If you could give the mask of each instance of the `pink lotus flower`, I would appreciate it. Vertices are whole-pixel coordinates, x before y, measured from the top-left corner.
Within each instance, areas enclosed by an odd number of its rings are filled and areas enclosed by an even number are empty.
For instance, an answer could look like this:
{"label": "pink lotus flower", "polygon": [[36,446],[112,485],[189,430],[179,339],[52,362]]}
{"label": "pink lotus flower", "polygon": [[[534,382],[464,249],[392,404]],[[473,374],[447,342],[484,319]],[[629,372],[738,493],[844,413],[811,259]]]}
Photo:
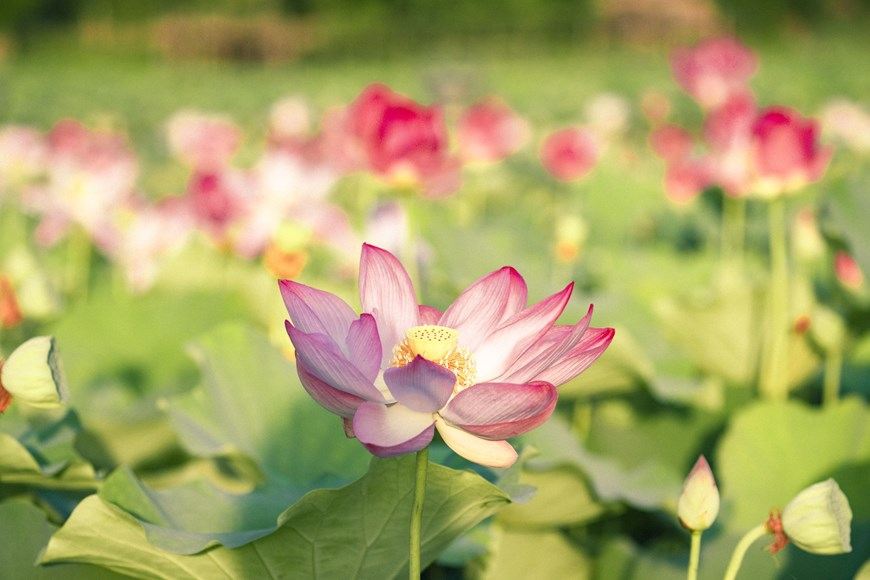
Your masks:
{"label": "pink lotus flower", "polygon": [[320,405],[343,418],[347,429],[373,454],[386,457],[419,451],[431,442],[435,429],[455,452],[471,461],[496,468],[512,465],[518,454],[505,439],[524,433],[542,424],[556,408],[557,386],[577,376],[601,355],[613,338],[613,329],[589,328],[592,310],[575,325],[554,325],[569,300],[573,285],[528,308],[524,278],[508,266],[481,278],[465,290],[444,313],[418,303],[411,280],[399,261],[387,251],[364,243],[360,267],[360,295],[363,313],[358,317],[346,302],[332,294],[285,279],[278,284],[291,319],[285,326],[296,350],[297,370],[304,388]]}
{"label": "pink lotus flower", "polygon": [[818,141],[819,126],[815,120],[803,118],[797,111],[784,107],[771,107],[761,112],[755,123],[752,132],[751,157],[755,180],[754,192],[761,197],[769,198],[793,192],[821,178],[832,156],[832,152],[829,148],[821,147]]}
{"label": "pink lotus flower", "polygon": [[737,39],[725,37],[706,40],[694,47],[675,50],[670,61],[676,82],[705,109],[718,107],[736,94],[745,94],[749,93],[748,82],[757,70],[757,56]]}
{"label": "pink lotus flower", "polygon": [[394,92],[384,85],[374,84],[367,87],[337,120],[342,125],[350,156],[358,166],[397,186],[421,187],[424,195],[435,197],[448,195],[458,190],[460,177],[460,164],[458,159],[449,155],[447,133],[441,109],[437,106],[425,107],[408,98]]}
{"label": "pink lotus flower", "polygon": [[563,181],[571,181],[580,179],[591,171],[598,159],[598,144],[593,134],[589,131],[579,128],[566,128],[547,135],[541,147],[540,157],[545,168],[556,178]]}
{"label": "pink lotus flower", "polygon": [[527,123],[505,104],[492,96],[469,107],[460,118],[457,131],[457,136],[462,157],[467,161],[488,163],[503,160],[519,150],[528,140],[530,131]]}

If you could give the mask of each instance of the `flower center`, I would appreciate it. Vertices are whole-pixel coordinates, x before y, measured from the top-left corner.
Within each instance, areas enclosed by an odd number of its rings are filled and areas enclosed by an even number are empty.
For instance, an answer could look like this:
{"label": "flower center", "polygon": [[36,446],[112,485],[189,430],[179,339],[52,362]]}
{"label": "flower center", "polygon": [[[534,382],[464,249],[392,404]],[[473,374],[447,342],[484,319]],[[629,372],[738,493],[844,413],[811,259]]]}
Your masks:
{"label": "flower center", "polygon": [[457,346],[458,332],[450,328],[434,325],[425,325],[410,328],[406,333],[406,338],[399,342],[393,349],[393,355],[389,366],[400,367],[406,366],[418,355],[439,365],[453,372],[456,377],[456,382],[454,388],[454,395],[473,384],[475,379],[476,371],[474,359],[467,349]]}

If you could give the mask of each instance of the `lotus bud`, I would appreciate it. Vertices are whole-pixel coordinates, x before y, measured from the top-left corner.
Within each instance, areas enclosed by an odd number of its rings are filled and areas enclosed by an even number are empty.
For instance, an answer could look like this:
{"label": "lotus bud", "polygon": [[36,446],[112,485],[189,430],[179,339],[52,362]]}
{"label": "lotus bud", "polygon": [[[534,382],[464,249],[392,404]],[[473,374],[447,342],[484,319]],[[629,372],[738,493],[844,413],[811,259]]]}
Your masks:
{"label": "lotus bud", "polygon": [[10,355],[3,365],[0,374],[0,381],[7,392],[18,400],[35,407],[50,408],[59,406],[68,400],[68,394],[54,339],[49,336],[33,337],[21,345]]}
{"label": "lotus bud", "polygon": [[677,511],[681,524],[689,530],[698,531],[705,530],[712,526],[718,514],[720,505],[720,495],[713,474],[705,457],[701,455],[685,481],[682,492],[678,502]]}
{"label": "lotus bud", "polygon": [[808,553],[831,555],[851,552],[850,535],[850,525],[852,518],[852,512],[847,498],[834,479],[828,479],[805,489],[792,499],[782,512],[781,520],[784,534],[798,547]]}

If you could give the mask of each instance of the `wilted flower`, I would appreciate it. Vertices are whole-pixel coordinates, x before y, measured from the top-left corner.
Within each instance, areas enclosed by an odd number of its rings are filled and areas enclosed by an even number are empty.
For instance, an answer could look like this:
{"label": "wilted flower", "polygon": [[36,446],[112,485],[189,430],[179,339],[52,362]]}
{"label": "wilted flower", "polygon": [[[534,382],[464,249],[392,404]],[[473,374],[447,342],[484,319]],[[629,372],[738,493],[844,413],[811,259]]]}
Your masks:
{"label": "wilted flower", "polygon": [[789,540],[802,550],[816,554],[839,554],[851,552],[850,535],[850,526],[852,518],[852,512],[847,498],[834,479],[828,479],[805,489],[792,499],[782,512],[781,518],[782,530]]}
{"label": "wilted flower", "polygon": [[509,107],[498,99],[491,97],[469,107],[460,118],[457,130],[457,137],[461,155],[466,161],[495,162],[507,158],[523,146],[528,139],[530,131],[528,124]]}
{"label": "wilted flower", "polygon": [[541,161],[546,169],[556,178],[563,181],[571,181],[580,179],[590,172],[598,160],[599,148],[595,137],[590,131],[579,128],[566,128],[552,133],[546,137],[541,147],[540,154]]}
{"label": "wilted flower", "polygon": [[15,349],[2,366],[0,373],[0,382],[5,390],[16,399],[35,407],[49,408],[59,406],[68,400],[67,390],[56,348],[54,338],[49,336],[33,337]]}
{"label": "wilted flower", "polygon": [[480,279],[465,290],[443,314],[431,306],[418,305],[411,280],[399,261],[387,251],[364,243],[360,262],[360,296],[363,312],[359,317],[340,297],[291,281],[280,281],[280,289],[292,321],[285,325],[296,350],[297,370],[303,386],[320,405],[344,418],[346,427],[373,454],[386,457],[418,451],[429,444],[436,428],[449,447],[467,459],[487,466],[506,467],[516,461],[517,453],[505,439],[527,432],[544,422],[554,410],[557,398],[556,387],[579,374],[600,356],[612,340],[614,329],[590,328],[591,311],[574,326],[554,325],[571,295],[572,285],[527,309],[526,283],[515,270],[507,266]]}
{"label": "wilted flower", "polygon": [[768,198],[793,192],[809,183],[820,179],[827,167],[833,152],[828,148],[821,147],[818,141],[818,125],[815,120],[803,118],[797,111],[784,107],[770,107],[760,113],[753,127],[753,138],[751,148],[751,159],[755,182],[753,192],[761,197]]}
{"label": "wilted flower", "polygon": [[360,169],[367,169],[377,176],[397,186],[420,187],[424,195],[435,197],[449,195],[458,189],[460,182],[460,164],[458,158],[449,155],[447,132],[441,108],[436,106],[423,106],[381,84],[372,84],[365,89],[338,118],[330,121],[341,126],[348,158]]}
{"label": "wilted flower", "polygon": [[713,474],[705,457],[701,455],[685,481],[683,489],[678,501],[677,514],[683,526],[690,530],[698,531],[710,528],[718,515],[720,504],[720,495]]}
{"label": "wilted flower", "polygon": [[727,37],[706,40],[691,48],[682,48],[675,51],[671,58],[672,69],[676,82],[704,108],[714,108],[722,104],[734,95],[748,92],[748,81],[757,71],[757,59],[754,53],[737,39]]}

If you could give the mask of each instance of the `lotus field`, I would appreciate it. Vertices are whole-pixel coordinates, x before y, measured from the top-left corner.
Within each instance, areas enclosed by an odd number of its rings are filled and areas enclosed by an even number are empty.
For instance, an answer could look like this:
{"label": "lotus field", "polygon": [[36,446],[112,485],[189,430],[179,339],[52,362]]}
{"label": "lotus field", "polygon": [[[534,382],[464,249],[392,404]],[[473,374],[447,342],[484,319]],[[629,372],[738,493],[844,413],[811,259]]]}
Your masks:
{"label": "lotus field", "polygon": [[[727,36],[638,56],[633,67],[617,52],[575,64],[589,78],[567,78],[569,58],[552,56],[551,69],[431,63],[385,66],[291,65],[244,72],[204,66],[201,88],[183,70],[145,73],[128,93],[113,86],[113,69],[72,80],[62,64],[10,65],[0,141],[0,578],[166,578],[471,579],[870,578],[870,175],[870,127],[865,66],[854,64],[857,80],[824,65],[800,67],[779,53]],[[258,83],[288,72],[299,82]]]}

